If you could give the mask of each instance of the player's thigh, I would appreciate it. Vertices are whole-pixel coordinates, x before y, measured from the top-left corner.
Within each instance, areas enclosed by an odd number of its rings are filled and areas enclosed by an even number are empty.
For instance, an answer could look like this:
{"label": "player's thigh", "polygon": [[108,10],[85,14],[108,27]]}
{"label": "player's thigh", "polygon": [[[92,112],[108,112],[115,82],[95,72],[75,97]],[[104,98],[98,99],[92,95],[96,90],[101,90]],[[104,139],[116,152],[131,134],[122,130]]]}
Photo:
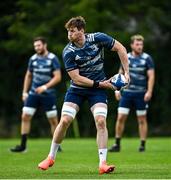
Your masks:
{"label": "player's thigh", "polygon": [[121,119],[126,117],[126,115],[127,117],[129,113],[132,106],[132,99],[130,97],[122,96],[119,102],[118,109],[118,119]]}
{"label": "player's thigh", "polygon": [[72,118],[73,119],[75,119],[75,117],[77,113],[78,112],[80,107],[84,101],[83,91],[82,93],[81,90],[74,88],[76,89],[70,88],[69,88],[65,96],[61,114],[62,114],[62,117],[68,116]]}
{"label": "player's thigh", "polygon": [[148,103],[144,101],[144,95],[143,94],[134,99],[134,103],[136,111],[136,115],[141,118],[141,117],[144,118],[146,117],[148,107]]}
{"label": "player's thigh", "polygon": [[25,100],[23,109],[22,110],[22,118],[26,117],[30,117],[30,116],[32,117],[35,113],[38,106],[39,101],[39,97],[35,95],[30,94],[32,95],[29,95],[27,99]]}
{"label": "player's thigh", "polygon": [[52,94],[49,94],[41,96],[40,100],[40,104],[43,108],[46,113],[47,118],[50,120],[52,119],[54,122],[54,119],[57,120],[57,114],[56,99],[56,95]]}
{"label": "player's thigh", "polygon": [[99,122],[104,123],[106,119],[107,115],[107,98],[106,91],[104,90],[99,89],[99,90],[97,89],[96,91],[96,89],[90,93],[89,94],[88,99],[91,111],[93,115],[96,122],[98,121]]}
{"label": "player's thigh", "polygon": [[85,100],[85,91],[84,89],[72,88],[72,87],[67,90],[64,100],[64,104],[66,101],[67,103],[69,102],[75,104],[79,107],[82,105]]}
{"label": "player's thigh", "polygon": [[117,116],[117,123],[125,123],[126,119],[127,121],[128,115],[129,114],[120,113],[118,113]]}
{"label": "player's thigh", "polygon": [[108,111],[107,104],[105,103],[99,102],[95,104],[91,107],[91,111],[93,115],[95,121],[98,122],[96,121],[100,122],[104,121],[106,124],[107,112]]}

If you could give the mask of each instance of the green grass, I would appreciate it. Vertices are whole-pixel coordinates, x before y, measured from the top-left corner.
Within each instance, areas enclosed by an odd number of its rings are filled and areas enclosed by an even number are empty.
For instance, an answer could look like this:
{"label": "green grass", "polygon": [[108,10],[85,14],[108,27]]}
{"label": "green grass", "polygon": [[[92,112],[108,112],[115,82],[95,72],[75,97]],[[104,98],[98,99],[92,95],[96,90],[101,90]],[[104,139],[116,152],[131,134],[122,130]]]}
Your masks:
{"label": "green grass", "polygon": [[[111,174],[98,175],[98,158],[96,144],[95,139],[67,139],[63,142],[62,147],[64,151],[58,154],[55,165],[47,171],[42,171],[38,170],[37,165],[43,158],[45,158],[49,150],[51,139],[29,139],[28,144],[29,148],[27,153],[17,154],[11,153],[8,149],[12,146],[19,142],[19,140],[14,140],[0,139],[0,178],[21,178],[54,179],[108,179],[139,179],[166,179],[171,178],[171,140],[168,138],[149,138],[147,145],[147,151],[144,153],[140,153],[137,151],[139,144],[139,140],[134,138],[127,139],[123,139],[122,144],[122,151],[119,153],[108,153],[108,162],[116,165],[116,170],[115,172]],[[110,140],[109,144],[110,146],[114,140]]]}

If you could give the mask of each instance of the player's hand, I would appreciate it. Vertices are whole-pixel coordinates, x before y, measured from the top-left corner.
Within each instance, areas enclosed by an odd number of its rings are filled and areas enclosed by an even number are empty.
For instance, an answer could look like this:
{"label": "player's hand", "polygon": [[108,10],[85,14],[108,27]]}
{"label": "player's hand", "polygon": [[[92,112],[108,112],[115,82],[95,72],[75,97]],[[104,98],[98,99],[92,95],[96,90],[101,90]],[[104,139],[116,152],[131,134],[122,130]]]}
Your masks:
{"label": "player's hand", "polygon": [[152,92],[148,91],[147,91],[144,96],[144,101],[146,102],[150,100],[152,96]]}
{"label": "player's hand", "polygon": [[109,89],[116,90],[116,88],[110,83],[111,79],[110,77],[110,79],[103,81],[99,83],[99,88]]}
{"label": "player's hand", "polygon": [[28,97],[28,93],[24,93],[23,92],[22,97],[23,103]]}
{"label": "player's hand", "polygon": [[35,89],[35,92],[38,94],[40,94],[47,90],[47,89],[46,85],[43,85]]}
{"label": "player's hand", "polygon": [[127,84],[127,85],[123,87],[126,88],[127,88],[130,82],[130,76],[128,72],[124,72],[126,73],[124,74],[125,80]]}
{"label": "player's hand", "polygon": [[119,100],[121,99],[121,95],[120,91],[115,90],[117,91],[115,91],[115,96],[116,100],[120,101]]}

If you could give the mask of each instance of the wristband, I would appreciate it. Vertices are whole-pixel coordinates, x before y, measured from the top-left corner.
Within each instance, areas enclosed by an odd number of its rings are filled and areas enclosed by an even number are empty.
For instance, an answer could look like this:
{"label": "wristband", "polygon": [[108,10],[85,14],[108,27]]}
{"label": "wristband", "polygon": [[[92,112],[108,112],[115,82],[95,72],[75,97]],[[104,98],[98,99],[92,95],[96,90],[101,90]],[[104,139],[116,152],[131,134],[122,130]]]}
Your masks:
{"label": "wristband", "polygon": [[45,90],[47,90],[47,86],[45,85],[44,85],[41,87]]}
{"label": "wristband", "polygon": [[121,92],[119,90],[115,90],[115,93],[118,94]]}
{"label": "wristband", "polygon": [[27,92],[23,92],[25,93],[22,93],[23,98],[24,97],[28,97],[28,93]]}
{"label": "wristband", "polygon": [[94,81],[93,84],[93,88],[98,88],[99,86],[99,82]]}

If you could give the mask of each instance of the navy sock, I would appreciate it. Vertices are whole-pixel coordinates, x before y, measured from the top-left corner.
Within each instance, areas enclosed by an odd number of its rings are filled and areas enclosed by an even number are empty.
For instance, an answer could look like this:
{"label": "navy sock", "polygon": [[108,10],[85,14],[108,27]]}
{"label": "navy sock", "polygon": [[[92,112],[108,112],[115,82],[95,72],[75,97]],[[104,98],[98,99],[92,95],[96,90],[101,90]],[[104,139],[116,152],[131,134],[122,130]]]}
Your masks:
{"label": "navy sock", "polygon": [[115,138],[115,144],[119,146],[120,146],[120,142],[121,138]]}
{"label": "navy sock", "polygon": [[141,146],[145,147],[145,140],[141,140]]}
{"label": "navy sock", "polygon": [[22,136],[21,134],[21,146],[25,148],[26,148],[27,138],[27,134],[23,134]]}

